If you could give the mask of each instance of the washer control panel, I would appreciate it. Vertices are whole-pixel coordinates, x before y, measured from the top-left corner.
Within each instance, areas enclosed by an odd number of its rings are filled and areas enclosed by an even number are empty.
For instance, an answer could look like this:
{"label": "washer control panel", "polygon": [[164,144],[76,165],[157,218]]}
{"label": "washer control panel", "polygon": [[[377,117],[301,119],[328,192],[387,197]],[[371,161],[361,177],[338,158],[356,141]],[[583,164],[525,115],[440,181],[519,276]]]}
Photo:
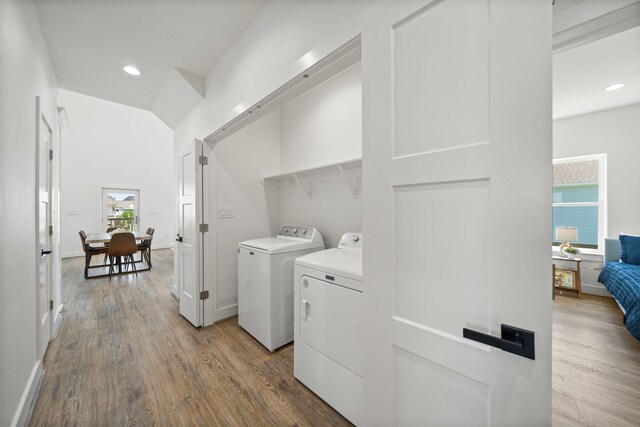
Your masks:
{"label": "washer control panel", "polygon": [[282,236],[293,237],[301,238],[312,239],[314,228],[310,227],[292,226],[282,226],[278,235]]}

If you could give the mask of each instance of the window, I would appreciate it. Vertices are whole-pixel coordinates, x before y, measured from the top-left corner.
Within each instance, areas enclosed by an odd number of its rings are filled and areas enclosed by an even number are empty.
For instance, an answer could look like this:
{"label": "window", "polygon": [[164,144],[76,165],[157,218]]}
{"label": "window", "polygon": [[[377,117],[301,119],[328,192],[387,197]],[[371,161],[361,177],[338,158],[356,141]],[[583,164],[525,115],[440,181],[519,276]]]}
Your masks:
{"label": "window", "polygon": [[578,231],[578,240],[570,243],[577,248],[598,249],[603,241],[605,233],[605,180],[606,154],[559,159],[553,160],[553,223],[552,236],[553,246],[562,243],[555,240],[555,233],[556,227],[563,226],[575,227]]}

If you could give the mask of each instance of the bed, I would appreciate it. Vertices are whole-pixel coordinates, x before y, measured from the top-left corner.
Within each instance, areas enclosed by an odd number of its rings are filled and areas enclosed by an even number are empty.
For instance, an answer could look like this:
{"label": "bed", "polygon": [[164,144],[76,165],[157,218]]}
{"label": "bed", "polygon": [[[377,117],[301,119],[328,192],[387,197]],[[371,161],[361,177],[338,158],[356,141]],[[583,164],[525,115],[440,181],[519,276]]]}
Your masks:
{"label": "bed", "polygon": [[[616,300],[623,313],[626,326],[629,331],[636,339],[640,340],[640,261],[640,253],[634,253],[640,250],[640,237],[634,236],[621,236],[621,239],[605,239],[604,267],[597,280],[603,284]],[[631,245],[622,237],[634,237],[638,240]]]}

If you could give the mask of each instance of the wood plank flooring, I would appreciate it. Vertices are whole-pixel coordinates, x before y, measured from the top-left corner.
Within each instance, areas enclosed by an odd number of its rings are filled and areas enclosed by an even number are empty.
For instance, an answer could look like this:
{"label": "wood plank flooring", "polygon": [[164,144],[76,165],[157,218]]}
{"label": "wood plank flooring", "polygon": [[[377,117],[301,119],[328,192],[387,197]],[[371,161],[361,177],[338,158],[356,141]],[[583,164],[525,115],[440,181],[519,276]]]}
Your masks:
{"label": "wood plank flooring", "polygon": [[[178,314],[178,303],[169,293],[173,275],[173,251],[156,249],[153,253],[154,269],[134,276],[86,280],[82,279],[82,258],[63,260],[63,321],[57,338],[51,342],[44,361],[45,375],[31,419],[31,426],[101,426],[148,425],[171,426],[300,425],[349,425],[348,421],[293,378],[293,347],[289,345],[272,355],[238,326],[234,318],[207,328],[195,329]],[[640,343],[631,336],[622,323],[620,311],[612,300],[587,296],[582,300],[558,295],[553,306],[553,425],[559,426],[640,426]]]}
{"label": "wood plank flooring", "polygon": [[153,250],[153,270],[139,274],[137,279],[132,275],[86,280],[82,279],[82,258],[63,260],[63,299],[65,310],[61,328],[56,339],[51,342],[44,361],[45,375],[30,422],[31,426],[126,426],[130,425],[185,426],[273,426],[349,425],[348,421],[293,378],[293,345],[288,346],[272,354],[239,327],[235,318],[201,329],[194,329],[178,312],[178,303],[170,294],[174,253],[170,250]]}
{"label": "wood plank flooring", "polygon": [[554,426],[640,426],[640,343],[627,330],[622,321],[622,314],[613,299],[584,295],[583,300],[558,295],[553,305],[553,321],[552,418]]}

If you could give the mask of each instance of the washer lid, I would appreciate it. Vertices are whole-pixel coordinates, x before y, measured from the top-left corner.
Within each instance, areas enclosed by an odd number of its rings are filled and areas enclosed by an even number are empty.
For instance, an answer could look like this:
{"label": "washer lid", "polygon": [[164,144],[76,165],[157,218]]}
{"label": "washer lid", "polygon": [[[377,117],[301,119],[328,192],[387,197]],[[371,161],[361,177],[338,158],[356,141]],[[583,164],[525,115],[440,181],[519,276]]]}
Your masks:
{"label": "washer lid", "polygon": [[362,251],[358,249],[345,249],[334,248],[317,252],[300,257],[295,260],[295,265],[305,266],[313,269],[358,281],[362,281]]}
{"label": "washer lid", "polygon": [[298,251],[317,248],[324,248],[323,244],[305,239],[292,238],[268,237],[269,238],[254,239],[242,242],[238,246],[242,248],[253,249],[269,254],[274,254]]}

